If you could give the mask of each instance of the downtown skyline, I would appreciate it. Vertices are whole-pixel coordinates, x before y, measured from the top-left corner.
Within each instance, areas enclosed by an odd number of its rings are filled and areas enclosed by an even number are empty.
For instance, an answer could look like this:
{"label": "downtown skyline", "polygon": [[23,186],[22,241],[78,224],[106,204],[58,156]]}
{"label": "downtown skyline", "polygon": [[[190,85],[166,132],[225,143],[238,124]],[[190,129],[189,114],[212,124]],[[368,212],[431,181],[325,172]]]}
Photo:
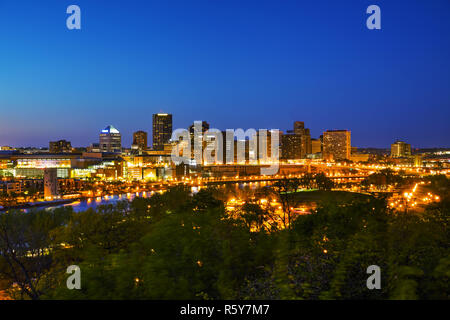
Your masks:
{"label": "downtown skyline", "polygon": [[450,106],[450,28],[444,18],[450,7],[448,1],[423,2],[419,1],[376,1],[382,10],[382,29],[374,31],[365,28],[367,2],[329,3],[322,5],[292,2],[280,7],[274,2],[222,3],[204,1],[169,4],[133,1],[126,5],[117,3],[77,1],[82,11],[82,30],[72,31],[65,29],[67,3],[45,0],[38,3],[31,1],[3,1],[0,5],[0,36],[2,40],[0,58],[0,145],[46,147],[49,141],[67,139],[75,146],[87,146],[96,140],[99,130],[110,124],[116,126],[123,135],[124,145],[131,144],[133,131],[141,130],[151,133],[151,114],[164,111],[174,115],[173,128],[186,128],[195,120],[207,120],[212,127],[220,129],[251,128],[288,129],[295,120],[307,122],[315,139],[328,129],[347,129],[352,131],[352,144],[356,146],[386,148],[397,139],[407,141],[415,147],[448,147]]}

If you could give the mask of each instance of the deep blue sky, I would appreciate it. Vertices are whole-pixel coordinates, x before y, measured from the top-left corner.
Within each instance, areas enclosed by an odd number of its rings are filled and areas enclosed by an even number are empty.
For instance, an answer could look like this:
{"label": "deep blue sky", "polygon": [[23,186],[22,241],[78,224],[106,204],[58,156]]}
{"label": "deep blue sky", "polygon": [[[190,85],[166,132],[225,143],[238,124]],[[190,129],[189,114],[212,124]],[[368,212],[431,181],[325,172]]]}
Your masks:
{"label": "deep blue sky", "polygon": [[[141,129],[151,132],[152,113],[163,111],[174,114],[174,128],[186,127],[196,120],[207,120],[214,128],[267,128],[290,129],[294,120],[304,121],[316,138],[326,129],[351,129],[353,146],[386,147],[396,139],[405,140],[416,147],[450,146],[450,41],[450,0],[373,0],[321,1],[207,0],[157,1],[119,0],[0,0],[0,145],[25,146],[47,146],[49,140],[68,139],[75,146],[84,146],[97,141],[101,129],[111,123],[123,133],[123,145],[130,146],[132,132]],[[80,5],[82,13],[82,30],[72,31],[66,28],[66,7],[71,4]],[[372,4],[380,5],[382,15],[382,30],[367,30],[365,9]]]}

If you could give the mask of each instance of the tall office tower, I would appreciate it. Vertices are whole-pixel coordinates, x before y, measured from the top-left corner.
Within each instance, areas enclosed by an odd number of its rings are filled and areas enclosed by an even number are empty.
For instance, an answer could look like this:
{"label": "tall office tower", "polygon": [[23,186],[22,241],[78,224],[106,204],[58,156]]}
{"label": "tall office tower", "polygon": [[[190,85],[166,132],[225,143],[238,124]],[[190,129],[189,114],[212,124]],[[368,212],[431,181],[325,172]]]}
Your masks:
{"label": "tall office tower", "polygon": [[327,160],[341,160],[350,159],[351,151],[351,132],[347,130],[327,130],[323,135],[323,158]]}
{"label": "tall office tower", "polygon": [[310,133],[310,129],[304,129],[302,136],[302,158],[306,158],[306,154],[311,154],[312,152],[311,137]]}
{"label": "tall office tower", "polygon": [[[285,146],[283,148],[287,153],[281,157],[287,159],[299,159],[306,158],[306,155],[312,152],[310,129],[304,127],[304,121],[294,121],[294,130],[288,130],[287,133],[283,139],[284,139]],[[299,146],[293,144],[299,143]]]}
{"label": "tall office tower", "polygon": [[101,152],[121,153],[121,147],[121,135],[119,131],[114,127],[110,125],[101,131],[100,136],[100,148]]}
{"label": "tall office tower", "polygon": [[[196,159],[196,161],[200,161],[203,155],[203,151],[206,145],[206,143],[203,138],[205,132],[209,130],[210,126],[206,121],[194,121],[194,123],[190,126],[189,126],[188,130],[190,134],[191,142],[191,159]],[[201,151],[199,147],[199,150],[197,150],[201,153],[197,155],[197,159],[195,156],[195,152],[196,152],[195,146],[201,146]]]}
{"label": "tall office tower", "polygon": [[320,139],[311,139],[311,144],[312,148],[311,152],[312,154],[321,153],[322,151],[322,143]]}
{"label": "tall office tower", "polygon": [[57,141],[53,141],[49,142],[49,152],[52,153],[70,153],[72,150],[71,142],[69,141],[64,140],[61,140]]}
{"label": "tall office tower", "polygon": [[51,199],[54,197],[58,195],[58,187],[57,172],[57,168],[45,168],[44,171],[44,195],[45,199]]}
{"label": "tall office tower", "polygon": [[223,145],[222,149],[223,153],[223,163],[226,164],[230,164],[234,163],[237,156],[235,150],[235,144],[236,146],[234,132],[227,135],[227,131],[222,131],[222,141]]}
{"label": "tall office tower", "polygon": [[281,158],[287,160],[297,159],[301,159],[302,157],[302,135],[296,134],[283,134],[281,137]]}
{"label": "tall office tower", "polygon": [[304,122],[302,121],[295,121],[294,124],[294,134],[298,134],[300,135],[304,133]]}
{"label": "tall office tower", "polygon": [[158,151],[164,150],[164,144],[169,143],[172,135],[172,114],[153,114],[153,150],[160,150]]}
{"label": "tall office tower", "polygon": [[133,143],[132,143],[134,147],[140,150],[146,150],[148,145],[147,144],[147,136],[148,138],[147,132],[143,131],[138,131],[133,133]]}
{"label": "tall office tower", "polygon": [[402,157],[406,157],[411,155],[411,145],[402,141],[397,141],[391,145],[391,157],[395,158]]}
{"label": "tall office tower", "polygon": [[[280,130],[267,130],[265,137],[261,130],[258,130],[255,136],[257,143],[257,158],[260,163],[278,161],[281,155],[280,146],[282,143],[282,136],[283,134]],[[276,140],[272,141],[278,131],[278,142],[276,145]],[[276,150],[272,150],[272,146],[278,147],[278,153],[276,153]]]}

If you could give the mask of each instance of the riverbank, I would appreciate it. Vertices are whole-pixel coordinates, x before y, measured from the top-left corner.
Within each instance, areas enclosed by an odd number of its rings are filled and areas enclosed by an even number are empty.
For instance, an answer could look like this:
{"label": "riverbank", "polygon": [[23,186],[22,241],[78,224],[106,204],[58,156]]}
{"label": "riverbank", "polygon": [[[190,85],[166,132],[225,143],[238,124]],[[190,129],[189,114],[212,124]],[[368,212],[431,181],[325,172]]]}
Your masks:
{"label": "riverbank", "polygon": [[12,206],[0,207],[0,211],[28,209],[41,207],[56,206],[62,205],[69,204],[77,200],[78,199],[59,199],[57,200],[47,201],[31,202],[19,205]]}

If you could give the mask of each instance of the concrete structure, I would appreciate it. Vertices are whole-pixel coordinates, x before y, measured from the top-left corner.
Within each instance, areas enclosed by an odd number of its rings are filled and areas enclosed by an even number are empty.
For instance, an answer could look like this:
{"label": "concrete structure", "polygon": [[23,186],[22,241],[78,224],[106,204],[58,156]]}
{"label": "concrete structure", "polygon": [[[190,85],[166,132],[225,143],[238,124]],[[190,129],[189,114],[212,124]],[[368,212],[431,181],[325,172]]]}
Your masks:
{"label": "concrete structure", "polygon": [[48,168],[44,169],[44,195],[45,199],[51,199],[58,195],[58,186],[57,173],[57,169],[55,168]]}

